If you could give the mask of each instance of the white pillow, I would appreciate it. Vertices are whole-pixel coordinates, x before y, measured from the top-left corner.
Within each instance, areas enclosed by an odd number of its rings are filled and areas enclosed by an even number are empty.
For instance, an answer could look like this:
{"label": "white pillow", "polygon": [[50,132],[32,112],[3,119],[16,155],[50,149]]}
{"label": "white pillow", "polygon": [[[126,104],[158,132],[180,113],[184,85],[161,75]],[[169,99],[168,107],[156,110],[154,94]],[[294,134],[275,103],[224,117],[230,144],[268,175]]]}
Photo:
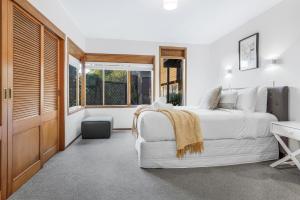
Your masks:
{"label": "white pillow", "polygon": [[218,106],[219,108],[230,109],[235,109],[236,107],[238,95],[237,91],[223,91],[221,94],[220,101]]}
{"label": "white pillow", "polygon": [[166,97],[159,97],[157,101],[158,102],[165,103],[166,105],[167,101]]}
{"label": "white pillow", "polygon": [[156,109],[172,109],[173,107],[173,105],[172,104],[168,104],[157,101],[153,103],[153,108]]}
{"label": "white pillow", "polygon": [[253,88],[244,89],[239,91],[238,92],[237,109],[249,112],[255,112],[256,105],[257,91],[257,87]]}
{"label": "white pillow", "polygon": [[257,112],[261,112],[266,113],[267,111],[267,101],[268,91],[267,87],[263,86],[259,87],[258,86],[257,93],[257,98],[255,111]]}
{"label": "white pillow", "polygon": [[220,96],[222,88],[221,85],[220,87],[214,88],[208,91],[202,100],[200,104],[200,108],[203,109],[216,109],[220,100]]}

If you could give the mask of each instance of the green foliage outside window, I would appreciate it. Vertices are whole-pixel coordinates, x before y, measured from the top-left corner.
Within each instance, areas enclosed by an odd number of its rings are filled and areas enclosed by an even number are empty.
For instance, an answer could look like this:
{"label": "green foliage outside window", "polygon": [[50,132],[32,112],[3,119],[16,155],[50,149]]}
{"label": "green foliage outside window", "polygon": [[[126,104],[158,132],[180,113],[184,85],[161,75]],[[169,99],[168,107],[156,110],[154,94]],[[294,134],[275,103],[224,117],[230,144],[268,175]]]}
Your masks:
{"label": "green foliage outside window", "polygon": [[[86,76],[86,105],[127,105],[129,104],[134,105],[147,104],[151,104],[151,75],[152,77],[151,71],[135,71],[129,72],[125,70],[114,70],[92,69],[88,69]],[[128,83],[127,81],[128,75],[130,72],[131,98],[128,103]]]}

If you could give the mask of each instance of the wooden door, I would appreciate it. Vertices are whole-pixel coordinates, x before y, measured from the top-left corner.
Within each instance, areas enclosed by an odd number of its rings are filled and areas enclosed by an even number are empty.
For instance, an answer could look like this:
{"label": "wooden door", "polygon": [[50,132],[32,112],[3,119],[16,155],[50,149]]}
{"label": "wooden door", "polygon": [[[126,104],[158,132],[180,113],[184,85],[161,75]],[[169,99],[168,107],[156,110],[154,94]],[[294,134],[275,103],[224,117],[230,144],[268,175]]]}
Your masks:
{"label": "wooden door", "polygon": [[10,6],[8,10],[9,14],[9,45],[8,56],[9,60],[8,77],[9,88],[12,88],[12,98],[9,103],[8,110],[8,193],[10,194],[15,191],[41,168],[42,164],[40,156],[40,125],[41,79],[41,37],[42,33],[41,24],[16,5],[9,1]]}
{"label": "wooden door", "polygon": [[7,100],[7,62],[7,9],[8,3],[7,5],[8,0],[2,0],[0,4],[0,18],[1,22],[0,31],[0,47],[1,51],[0,58],[0,93],[1,91],[0,100],[1,98],[0,107],[0,200],[4,200],[6,198],[7,168]]}
{"label": "wooden door", "polygon": [[45,29],[43,36],[44,36],[43,42],[44,44],[43,48],[44,53],[43,60],[43,84],[43,88],[42,93],[43,98],[41,110],[42,116],[42,127],[41,125],[42,139],[41,147],[42,153],[42,159],[44,163],[46,161],[57,152],[59,148],[58,121],[58,80],[59,46],[59,38],[49,31]]}
{"label": "wooden door", "polygon": [[8,28],[10,32],[8,58],[9,62],[8,66],[8,87],[12,89],[12,96],[8,106],[8,193],[11,194],[35,174],[49,158],[57,152],[58,148],[58,99],[57,95],[58,81],[58,70],[59,39],[49,31],[38,21],[15,4],[11,2],[8,10],[10,19]]}

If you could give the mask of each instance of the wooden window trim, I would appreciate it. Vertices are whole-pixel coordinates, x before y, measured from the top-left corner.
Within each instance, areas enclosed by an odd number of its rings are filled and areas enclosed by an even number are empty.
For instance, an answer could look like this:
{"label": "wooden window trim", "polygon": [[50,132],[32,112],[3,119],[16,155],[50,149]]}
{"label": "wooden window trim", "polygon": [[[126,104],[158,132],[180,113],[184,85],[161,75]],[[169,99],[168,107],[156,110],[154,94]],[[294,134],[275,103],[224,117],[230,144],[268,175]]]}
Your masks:
{"label": "wooden window trim", "polygon": [[72,56],[81,61],[83,61],[85,56],[85,55],[84,51],[69,38],[67,39],[68,47],[68,54],[72,55]]}
{"label": "wooden window trim", "polygon": [[147,64],[154,64],[155,62],[155,56],[153,55],[142,55],[124,54],[113,54],[95,53],[86,53],[85,56],[85,61],[88,62],[103,62],[122,63],[128,63]]}

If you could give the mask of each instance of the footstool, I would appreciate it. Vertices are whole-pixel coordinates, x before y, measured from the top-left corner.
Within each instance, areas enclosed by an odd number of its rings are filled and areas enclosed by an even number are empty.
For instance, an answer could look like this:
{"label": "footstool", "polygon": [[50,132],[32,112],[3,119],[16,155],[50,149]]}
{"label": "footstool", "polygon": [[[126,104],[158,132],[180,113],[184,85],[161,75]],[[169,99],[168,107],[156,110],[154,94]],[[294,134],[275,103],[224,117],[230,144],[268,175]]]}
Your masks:
{"label": "footstool", "polygon": [[112,131],[113,123],[113,118],[110,116],[95,116],[91,117],[85,117],[81,124],[81,128],[82,138],[85,139],[97,139],[110,138],[110,136]]}

